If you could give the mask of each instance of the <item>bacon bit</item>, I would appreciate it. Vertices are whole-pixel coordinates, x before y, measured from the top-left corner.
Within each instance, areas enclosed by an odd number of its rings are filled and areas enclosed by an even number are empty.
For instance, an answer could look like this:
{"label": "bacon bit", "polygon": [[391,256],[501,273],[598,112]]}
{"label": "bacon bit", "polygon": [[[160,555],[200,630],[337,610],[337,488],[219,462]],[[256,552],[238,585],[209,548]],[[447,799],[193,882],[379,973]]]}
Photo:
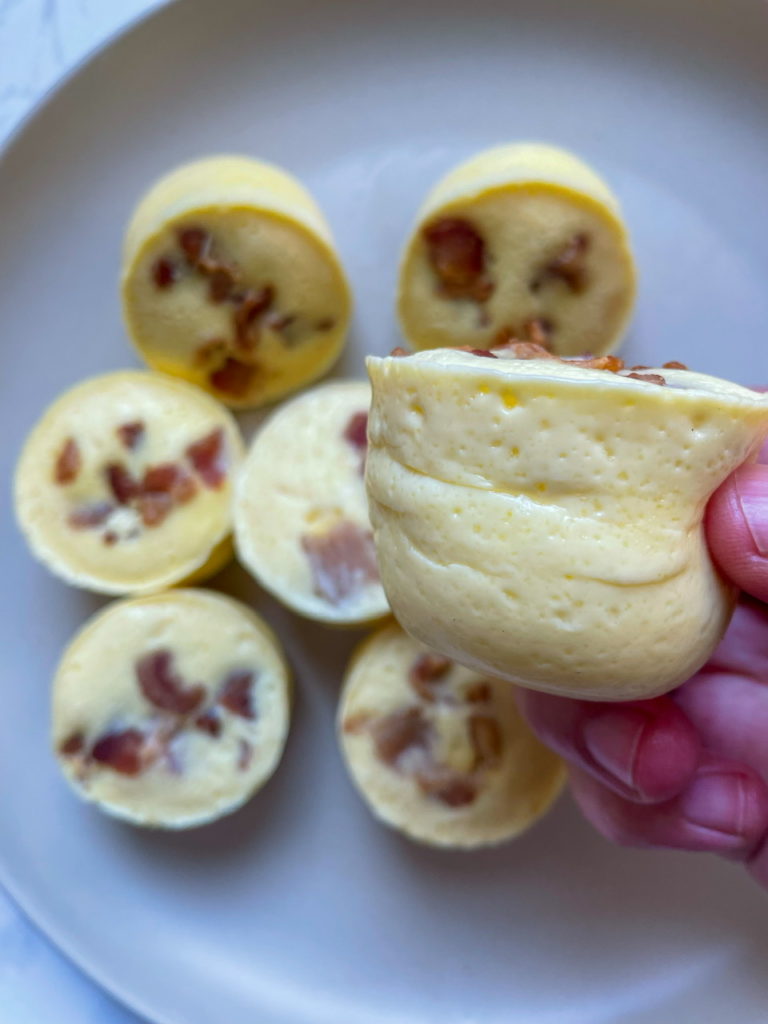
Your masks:
{"label": "bacon bit", "polygon": [[541,359],[558,360],[558,357],[542,346],[532,342],[522,341],[513,341],[493,346],[494,350],[503,356],[508,354],[510,357],[523,360]]}
{"label": "bacon bit", "polygon": [[165,258],[158,258],[152,266],[151,273],[152,279],[156,287],[161,290],[166,290],[174,285],[178,277],[178,268],[173,262]]}
{"label": "bacon bit", "polygon": [[582,293],[587,286],[588,276],[583,261],[590,244],[590,238],[588,234],[581,232],[573,235],[558,254],[551,260],[531,279],[529,286],[532,292],[537,292],[544,284],[553,279],[560,279],[574,293]]}
{"label": "bacon bit", "polygon": [[440,282],[440,291],[448,297],[456,299],[470,299],[479,303],[486,301],[492,293],[494,284],[485,274],[485,244],[480,234],[466,219],[446,217],[425,226],[421,233],[427,245],[429,261]]}
{"label": "bacon bit", "polygon": [[208,710],[197,717],[194,721],[194,727],[214,738],[218,738],[222,730],[222,724],[220,719],[214,710]]}
{"label": "bacon bit", "polygon": [[56,484],[63,486],[73,483],[80,472],[82,461],[79,447],[73,438],[69,437],[64,443],[55,461],[53,478]]}
{"label": "bacon bit", "polygon": [[585,355],[572,358],[565,359],[561,361],[578,364],[581,368],[589,368],[601,370],[606,370],[610,372],[617,373],[624,369],[624,363],[622,358],[612,355],[595,356]]}
{"label": "bacon bit", "polygon": [[68,516],[67,522],[75,530],[96,528],[104,524],[114,509],[113,505],[107,502],[96,502],[76,507]]}
{"label": "bacon bit", "polygon": [[280,334],[284,342],[290,346],[299,340],[298,331],[289,329],[297,324],[298,318],[296,314],[280,314],[276,312],[267,315],[264,320],[264,324],[273,331]]}
{"label": "bacon bit", "polygon": [[116,502],[122,505],[126,505],[141,493],[141,488],[139,482],[135,480],[131,473],[122,463],[111,463],[106,466],[104,471],[107,478],[108,485]]}
{"label": "bacon bit", "polygon": [[673,360],[664,363],[662,368],[669,369],[689,370],[687,365],[681,362]]}
{"label": "bacon bit", "polygon": [[487,682],[481,681],[470,685],[464,693],[464,700],[471,704],[488,702],[492,696],[492,686]]}
{"label": "bacon bit", "polygon": [[210,233],[201,228],[191,227],[178,231],[178,242],[189,264],[196,268],[202,259],[206,257],[211,241]]}
{"label": "bacon bit", "polygon": [[438,767],[431,771],[417,774],[416,779],[418,786],[425,795],[439,801],[452,808],[463,807],[473,803],[477,796],[477,788],[472,779]]}
{"label": "bacon bit", "polygon": [[550,346],[550,339],[554,326],[553,322],[548,318],[544,317],[537,317],[530,319],[524,323],[523,330],[527,340],[549,350]]}
{"label": "bacon bit", "polygon": [[146,654],[136,662],[135,668],[139,687],[145,699],[160,709],[180,715],[190,714],[198,708],[205,695],[205,688],[201,685],[186,687],[182,677],[174,673],[173,664],[174,657],[170,650],[160,649]]}
{"label": "bacon bit", "polygon": [[650,369],[650,367],[645,365],[636,365],[631,367],[632,372],[633,371],[642,371]]}
{"label": "bacon bit", "polygon": [[102,537],[102,541],[104,545],[109,546],[114,546],[118,541],[118,535],[114,531],[108,530]]}
{"label": "bacon bit", "polygon": [[191,500],[197,493],[197,485],[193,477],[180,466],[173,463],[163,463],[146,469],[141,486],[143,495],[154,494],[169,494],[175,504],[184,504]]}
{"label": "bacon bit", "polygon": [[412,354],[404,348],[400,346],[396,346],[390,353],[390,357],[396,357],[396,358],[408,356]]}
{"label": "bacon bit", "polygon": [[343,437],[347,441],[355,448],[361,451],[365,451],[367,447],[367,434],[368,412],[361,411],[353,414],[350,418],[343,433]]}
{"label": "bacon bit", "polygon": [[487,715],[472,714],[468,723],[471,742],[475,753],[473,770],[491,768],[499,764],[503,750],[503,736],[498,721],[494,717]]}
{"label": "bacon bit", "polygon": [[209,374],[208,378],[210,385],[220,392],[237,398],[246,396],[250,390],[257,373],[257,367],[243,362],[232,357],[227,357],[222,366]]}
{"label": "bacon bit", "polygon": [[332,330],[335,326],[336,322],[333,317],[325,317],[315,322],[315,329],[319,332],[324,332]]}
{"label": "bacon bit", "polygon": [[209,281],[208,296],[210,301],[215,304],[220,304],[229,299],[236,283],[235,274],[231,268],[223,264],[215,264],[208,270],[201,264],[198,269],[206,270]]}
{"label": "bacon bit", "polygon": [[148,528],[154,528],[160,526],[165,520],[172,510],[173,501],[170,495],[161,493],[148,493],[139,495],[136,503],[136,507],[142,520],[143,525]]}
{"label": "bacon bit", "polygon": [[409,683],[418,695],[427,702],[434,702],[437,697],[434,684],[440,682],[451,669],[452,663],[447,657],[434,653],[428,652],[419,656],[410,668],[408,676]]}
{"label": "bacon bit", "polygon": [[495,358],[499,358],[496,354],[486,349],[480,349],[469,346],[456,346],[456,351],[465,351],[477,356]]}
{"label": "bacon bit", "polygon": [[132,776],[139,775],[146,765],[144,755],[145,737],[143,733],[133,727],[117,732],[109,733],[97,740],[90,752],[91,759],[121,774]]}
{"label": "bacon bit", "polygon": [[231,673],[224,682],[218,697],[218,703],[232,713],[240,717],[253,720],[257,717],[253,698],[254,676],[252,672],[246,670]]}
{"label": "bacon bit", "polygon": [[122,445],[129,450],[134,450],[143,442],[145,435],[145,425],[143,421],[138,420],[126,423],[121,425],[116,428],[116,433]]}
{"label": "bacon bit", "polygon": [[359,734],[366,730],[371,720],[371,715],[367,712],[358,712],[343,719],[342,726],[342,732],[352,734]]}
{"label": "bacon bit", "polygon": [[258,332],[254,335],[251,329],[257,318],[271,307],[275,294],[273,286],[267,284],[258,291],[249,288],[241,298],[234,313],[235,341],[235,347],[251,350],[258,342]]}
{"label": "bacon bit", "polygon": [[252,761],[253,753],[253,746],[247,741],[242,738],[239,742],[239,751],[237,765],[238,770],[243,771],[247,770]]}
{"label": "bacon bit", "polygon": [[630,378],[662,386],[666,386],[666,379],[661,375],[652,373],[642,374],[632,372],[626,375],[626,376]]}
{"label": "bacon bit", "polygon": [[380,581],[372,533],[345,519],[335,525],[327,533],[306,535],[301,538],[302,547],[308,559],[312,575],[315,594],[334,605],[341,605],[350,597],[358,593],[365,585]]}
{"label": "bacon bit", "polygon": [[70,757],[80,754],[83,750],[85,745],[85,738],[82,731],[76,731],[70,735],[63,741],[59,744],[58,751],[61,756]]}
{"label": "bacon bit", "polygon": [[410,707],[401,709],[374,720],[371,726],[371,734],[378,758],[388,766],[395,768],[406,753],[415,749],[426,751],[431,735],[430,724],[419,707]]}
{"label": "bacon bit", "polygon": [[204,437],[188,446],[186,450],[186,454],[195,470],[207,487],[214,489],[221,487],[226,478],[226,471],[223,464],[224,458],[224,433],[222,427],[217,427]]}

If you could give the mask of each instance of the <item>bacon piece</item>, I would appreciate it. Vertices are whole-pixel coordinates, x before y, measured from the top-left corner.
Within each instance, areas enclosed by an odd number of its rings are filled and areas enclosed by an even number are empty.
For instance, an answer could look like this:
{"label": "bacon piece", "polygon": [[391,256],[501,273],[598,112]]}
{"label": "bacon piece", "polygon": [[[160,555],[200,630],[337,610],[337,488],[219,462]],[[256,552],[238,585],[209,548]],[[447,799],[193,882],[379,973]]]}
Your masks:
{"label": "bacon piece", "polygon": [[612,355],[592,356],[586,355],[564,359],[563,362],[568,362],[576,364],[583,368],[590,368],[594,369],[605,370],[616,373],[624,369],[624,361],[619,357]]}
{"label": "bacon piece", "polygon": [[110,547],[115,545],[119,539],[118,534],[111,530],[108,530],[103,534],[102,539],[102,543],[106,546]]}
{"label": "bacon piece", "polygon": [[141,488],[139,483],[122,463],[108,463],[104,471],[107,479],[107,483],[117,504],[125,505],[129,503],[141,493]]}
{"label": "bacon piece", "polygon": [[474,704],[477,703],[486,703],[491,699],[492,693],[492,687],[488,682],[480,681],[470,685],[464,693],[464,700],[468,703]]}
{"label": "bacon piece", "polygon": [[625,375],[629,378],[635,379],[661,386],[665,386],[667,382],[663,376],[655,373],[638,373],[632,372]]}
{"label": "bacon piece", "polygon": [[67,522],[73,528],[79,530],[96,528],[104,524],[114,509],[113,505],[107,502],[99,501],[77,507],[68,514]]}
{"label": "bacon piece", "polygon": [[150,492],[139,496],[136,502],[136,507],[142,520],[143,525],[148,528],[154,528],[160,526],[171,512],[173,507],[173,498],[168,494]]}
{"label": "bacon piece", "polygon": [[274,300],[274,287],[268,284],[259,290],[249,289],[241,296],[233,316],[235,331],[235,347],[250,350],[258,343],[258,332],[253,333],[252,328],[258,317],[270,308]]}
{"label": "bacon piece", "polygon": [[199,440],[189,445],[186,450],[186,454],[195,470],[207,487],[214,489],[221,487],[226,478],[226,470],[224,464],[224,435],[223,428],[217,427]]}
{"label": "bacon piece", "polygon": [[503,750],[503,735],[497,719],[490,715],[472,714],[468,722],[470,737],[475,756],[473,770],[483,769],[495,767],[500,761]]}
{"label": "bacon piece", "polygon": [[222,365],[207,376],[211,386],[222,393],[238,399],[248,394],[258,373],[258,368],[254,365],[245,363],[233,357],[227,357]]}
{"label": "bacon piece", "polygon": [[218,703],[232,713],[240,717],[252,720],[256,718],[256,712],[254,704],[254,674],[247,670],[240,670],[230,674],[224,682],[218,697]]}
{"label": "bacon piece", "polygon": [[474,348],[470,346],[456,346],[456,351],[466,351],[477,356],[494,358],[498,358],[498,356],[490,350]]}
{"label": "bacon piece", "polygon": [[530,281],[530,290],[536,292],[550,280],[559,279],[574,293],[582,293],[586,288],[588,281],[588,276],[584,261],[590,244],[590,236],[584,232],[580,232],[573,235],[566,243],[559,253],[539,270]]}
{"label": "bacon piece", "polygon": [[558,360],[558,357],[542,346],[532,342],[524,341],[511,341],[505,343],[494,345],[494,351],[502,357],[514,358],[524,360],[539,359]]}
{"label": "bacon piece", "polygon": [[173,664],[174,658],[173,653],[165,648],[147,653],[137,661],[135,667],[139,687],[146,700],[162,710],[181,715],[190,714],[198,708],[205,695],[205,688],[201,685],[187,687],[182,677],[174,672]]}
{"label": "bacon piece", "polygon": [[495,287],[485,272],[485,244],[479,232],[466,219],[455,217],[444,217],[422,228],[422,235],[426,243],[429,262],[438,278],[441,292],[450,298],[469,299],[479,303],[487,300]]}
{"label": "bacon piece", "polygon": [[156,494],[168,494],[175,504],[184,504],[191,500],[197,492],[197,485],[193,477],[177,464],[173,463],[161,463],[146,469],[142,482],[141,489],[143,495]]}
{"label": "bacon piece", "polygon": [[408,679],[411,686],[420,697],[427,702],[434,702],[437,698],[435,683],[439,684],[450,670],[452,663],[449,659],[436,653],[426,652],[418,657],[416,661],[411,665],[408,675]]}
{"label": "bacon piece", "polygon": [[369,712],[358,712],[344,719],[342,723],[342,728],[343,732],[353,734],[359,734],[366,730],[372,717]]}
{"label": "bacon piece", "polygon": [[550,319],[546,317],[536,317],[530,319],[523,324],[523,329],[526,339],[531,342],[539,345],[549,350],[550,344],[550,336],[555,326]]}
{"label": "bacon piece", "polygon": [[406,349],[400,346],[396,346],[390,353],[390,357],[406,357],[412,354],[406,350]]}
{"label": "bacon piece", "polygon": [[683,363],[678,361],[673,360],[664,363],[662,368],[671,369],[687,370],[689,369],[687,365]]}
{"label": "bacon piece", "polygon": [[145,423],[141,420],[136,420],[121,425],[116,428],[116,433],[122,445],[129,450],[135,450],[144,440],[146,428]]}
{"label": "bacon piece", "polygon": [[437,800],[452,808],[459,808],[471,804],[477,798],[477,790],[475,782],[470,778],[439,766],[436,766],[427,771],[419,772],[416,776],[416,782],[423,793],[427,796]]}
{"label": "bacon piece", "polygon": [[345,520],[338,523],[325,534],[309,534],[302,537],[302,547],[308,559],[312,575],[315,594],[334,605],[340,605],[368,584],[380,581],[372,533],[349,521]]}
{"label": "bacon piece", "polygon": [[208,710],[197,717],[194,721],[195,728],[209,735],[214,738],[218,738],[222,730],[222,724],[220,719],[214,710]]}
{"label": "bacon piece", "polygon": [[355,448],[361,451],[365,451],[367,447],[367,434],[368,412],[361,411],[353,414],[348,421],[343,433],[343,437],[347,441]]}
{"label": "bacon piece", "polygon": [[156,287],[160,290],[166,290],[174,285],[178,277],[178,268],[173,262],[166,258],[158,258],[154,263],[151,269],[151,277]]}
{"label": "bacon piece", "polygon": [[208,299],[215,304],[220,304],[229,299],[236,284],[236,276],[232,268],[224,264],[216,264],[207,270],[202,264],[197,268],[206,272],[208,279]]}
{"label": "bacon piece", "polygon": [[89,755],[92,760],[121,774],[133,776],[139,775],[146,766],[144,751],[146,736],[136,728],[129,728],[124,730],[106,734],[96,741],[91,750]]}
{"label": "bacon piece", "polygon": [[384,763],[390,767],[397,768],[405,754],[415,749],[426,753],[430,740],[432,731],[429,722],[419,707],[407,707],[378,718],[372,722],[370,729],[377,756]]}
{"label": "bacon piece", "polygon": [[62,486],[73,483],[79,474],[82,464],[82,460],[79,447],[73,438],[69,436],[64,443],[55,461],[53,477],[55,483]]}
{"label": "bacon piece", "polygon": [[179,231],[177,236],[179,245],[188,263],[194,267],[198,266],[200,261],[206,257],[211,244],[211,236],[206,230],[198,227],[189,227]]}
{"label": "bacon piece", "polygon": [[648,370],[651,368],[649,366],[645,365],[636,365],[631,367],[632,372],[633,371],[643,371]]}
{"label": "bacon piece", "polygon": [[329,316],[316,321],[314,325],[315,329],[319,332],[326,332],[332,330],[336,324],[335,318]]}
{"label": "bacon piece", "polygon": [[85,745],[85,738],[82,731],[76,731],[66,738],[59,744],[58,751],[61,756],[67,757],[71,757],[82,753]]}

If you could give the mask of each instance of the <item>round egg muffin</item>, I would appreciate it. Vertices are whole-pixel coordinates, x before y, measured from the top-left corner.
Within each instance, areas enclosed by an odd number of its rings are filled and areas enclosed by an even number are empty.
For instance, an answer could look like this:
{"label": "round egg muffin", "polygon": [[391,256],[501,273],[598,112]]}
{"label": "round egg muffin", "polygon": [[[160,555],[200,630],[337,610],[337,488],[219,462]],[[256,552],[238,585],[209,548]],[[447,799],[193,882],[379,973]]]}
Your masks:
{"label": "round egg muffin", "polygon": [[631,313],[635,294],[635,269],[617,197],[593,170],[569,152],[544,144],[523,143],[500,146],[480,153],[450,171],[428,194],[404,251],[399,274],[398,311],[403,332],[415,349],[449,346],[485,347],[511,339],[533,341],[561,354],[605,353],[619,343]]}
{"label": "round egg muffin", "polygon": [[313,198],[297,180],[278,167],[245,157],[223,156],[200,160],[178,168],[157,182],[139,203],[125,237],[121,286],[125,324],[140,354],[151,367],[190,380],[233,407],[250,407],[270,402],[318,378],[330,368],[344,346],[351,310],[351,296],[328,224]]}
{"label": "round egg muffin", "polygon": [[735,468],[755,455],[768,431],[768,396],[670,363],[660,368],[625,368],[617,356],[564,361],[524,342],[493,353],[438,349],[400,358],[368,358],[373,394],[366,479],[380,571],[393,612],[408,632],[450,658],[527,687],[573,697],[615,700],[648,698],[679,686],[707,661],[730,620],[736,592],[712,564],[702,518],[708,499]]}
{"label": "round egg muffin", "polygon": [[231,501],[233,478],[244,452],[238,427],[229,412],[198,388],[166,376],[143,371],[123,371],[103,375],[78,384],[55,401],[30,433],[18,462],[15,483],[16,515],[32,551],[51,571],[69,583],[107,594],[148,593],[191,578],[201,579],[220,568],[233,555]]}
{"label": "round egg muffin", "polygon": [[280,760],[289,726],[289,682],[285,659],[271,630],[254,612],[228,597],[207,591],[181,590],[114,603],[91,620],[76,636],[60,660],[53,685],[52,734],[54,751],[64,775],[77,794],[112,815],[137,825],[179,829],[207,823],[238,808],[270,778]]}
{"label": "round egg muffin", "polygon": [[378,573],[364,487],[364,472],[367,448],[366,433],[371,386],[365,381],[349,381],[324,384],[290,401],[273,414],[254,439],[239,478],[234,511],[236,545],[240,560],[259,582],[281,602],[306,617],[333,624],[351,625],[382,617],[389,611]]}
{"label": "round egg muffin", "polygon": [[415,641],[394,622],[379,630],[363,643],[351,661],[343,687],[338,717],[341,750],[353,781],[376,817],[419,841],[436,845],[469,848],[498,842],[518,836],[547,811],[564,785],[565,771],[561,760],[535,738],[516,707],[514,686],[464,668]]}

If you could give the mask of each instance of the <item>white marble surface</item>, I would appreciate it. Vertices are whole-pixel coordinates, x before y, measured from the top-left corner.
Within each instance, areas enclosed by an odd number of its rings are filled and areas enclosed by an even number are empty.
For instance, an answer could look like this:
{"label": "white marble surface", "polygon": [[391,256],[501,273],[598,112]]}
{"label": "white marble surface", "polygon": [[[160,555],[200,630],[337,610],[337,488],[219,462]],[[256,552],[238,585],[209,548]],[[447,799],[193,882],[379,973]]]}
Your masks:
{"label": "white marble surface", "polygon": [[[163,0],[0,0],[0,146],[43,93],[94,47],[144,11],[160,6]],[[142,1024],[137,1017],[114,1002],[55,950],[33,927],[0,888],[0,1024]]]}

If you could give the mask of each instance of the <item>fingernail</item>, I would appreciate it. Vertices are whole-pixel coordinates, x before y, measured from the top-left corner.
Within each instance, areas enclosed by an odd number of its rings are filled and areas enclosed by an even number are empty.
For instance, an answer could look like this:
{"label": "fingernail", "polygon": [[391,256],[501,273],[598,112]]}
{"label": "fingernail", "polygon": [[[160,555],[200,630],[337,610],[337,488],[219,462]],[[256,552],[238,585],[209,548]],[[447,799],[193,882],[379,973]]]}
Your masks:
{"label": "fingernail", "polygon": [[741,509],[758,553],[764,556],[768,555],[768,470],[758,466],[746,466],[738,469],[734,476],[734,486]]}
{"label": "fingernail", "polygon": [[735,773],[702,775],[696,777],[681,797],[681,810],[683,815],[691,824],[729,835],[739,836],[743,833],[744,827],[745,793],[745,781],[743,776]]}
{"label": "fingernail", "polygon": [[639,744],[648,722],[648,718],[643,712],[631,710],[608,710],[596,714],[585,722],[582,734],[587,751],[595,763],[626,787],[636,789],[634,772]]}

